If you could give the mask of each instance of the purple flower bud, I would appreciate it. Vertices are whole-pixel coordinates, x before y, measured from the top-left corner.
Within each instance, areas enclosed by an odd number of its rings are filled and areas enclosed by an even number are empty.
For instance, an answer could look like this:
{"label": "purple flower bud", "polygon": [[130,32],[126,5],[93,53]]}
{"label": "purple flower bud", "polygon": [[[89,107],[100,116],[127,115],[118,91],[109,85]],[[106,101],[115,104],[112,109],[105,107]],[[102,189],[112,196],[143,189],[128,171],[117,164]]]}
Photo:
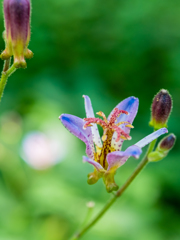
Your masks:
{"label": "purple flower bud", "polygon": [[161,151],[168,151],[172,149],[175,143],[176,137],[174,134],[169,134],[169,135],[163,138],[158,145],[158,149]]}
{"label": "purple flower bud", "polygon": [[152,125],[155,129],[159,129],[167,126],[167,122],[170,114],[171,113],[172,105],[172,100],[170,95],[168,91],[163,89],[155,95],[151,108],[152,112],[150,124],[151,127]]}
{"label": "purple flower bud", "polygon": [[149,154],[148,155],[148,160],[151,162],[155,162],[159,161],[163,159],[167,156],[169,152],[173,147],[175,143],[176,137],[174,134],[169,134],[169,135],[163,138],[159,143],[155,151],[154,151]]}
{"label": "purple flower bud", "polygon": [[4,0],[4,8],[5,28],[5,32],[4,36],[6,45],[6,49],[2,52],[1,57],[4,60],[8,59],[12,56],[14,56],[14,66],[18,68],[20,67],[25,68],[26,66],[26,62],[24,58],[31,58],[34,54],[27,48],[29,43],[30,37],[30,1],[28,0]]}

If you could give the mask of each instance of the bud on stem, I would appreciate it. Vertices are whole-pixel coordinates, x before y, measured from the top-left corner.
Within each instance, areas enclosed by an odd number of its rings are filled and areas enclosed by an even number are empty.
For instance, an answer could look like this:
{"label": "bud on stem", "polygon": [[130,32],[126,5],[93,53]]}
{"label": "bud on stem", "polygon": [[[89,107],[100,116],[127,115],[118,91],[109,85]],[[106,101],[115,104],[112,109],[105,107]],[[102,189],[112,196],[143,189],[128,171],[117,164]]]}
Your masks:
{"label": "bud on stem", "polygon": [[5,31],[3,35],[6,45],[6,49],[2,52],[1,57],[4,61],[8,59],[12,56],[14,56],[14,66],[17,68],[25,68],[26,66],[26,62],[24,58],[32,58],[33,54],[28,48],[27,49],[30,39],[30,1],[28,0],[4,0],[4,11],[5,27]]}
{"label": "bud on stem", "polygon": [[169,152],[173,147],[175,143],[176,137],[174,134],[169,134],[169,135],[163,138],[159,143],[155,151],[150,153],[148,156],[148,160],[152,162],[158,161],[164,159],[162,158],[166,157]]}
{"label": "bud on stem", "polygon": [[167,122],[171,112],[172,106],[172,100],[170,95],[168,91],[163,89],[154,97],[151,109],[152,112],[151,117],[150,126],[152,126],[156,129],[161,129],[159,128],[167,127]]}

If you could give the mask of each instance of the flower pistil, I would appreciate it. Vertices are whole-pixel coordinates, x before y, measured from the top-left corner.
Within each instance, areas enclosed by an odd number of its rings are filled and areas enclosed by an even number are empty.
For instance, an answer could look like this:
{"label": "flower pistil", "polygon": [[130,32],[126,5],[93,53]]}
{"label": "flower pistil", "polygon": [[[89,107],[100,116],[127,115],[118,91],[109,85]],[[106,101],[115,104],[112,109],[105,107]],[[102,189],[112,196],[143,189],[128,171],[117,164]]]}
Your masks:
{"label": "flower pistil", "polygon": [[114,132],[118,133],[117,134],[116,142],[118,142],[121,138],[125,140],[131,140],[131,137],[124,131],[119,127],[120,125],[125,124],[126,127],[133,128],[133,126],[127,121],[123,121],[116,124],[117,118],[121,115],[119,114],[124,114],[128,115],[129,114],[128,112],[124,110],[120,110],[116,107],[108,120],[102,111],[95,113],[98,115],[102,117],[104,119],[96,118],[84,118],[85,123],[83,128],[85,129],[92,126],[92,124],[96,124],[100,125],[103,129],[103,135],[102,137],[103,145],[101,149],[98,149],[97,153],[94,154],[95,160],[97,162],[107,171],[108,165],[106,158],[107,154],[112,152],[116,150],[111,146],[111,143]]}

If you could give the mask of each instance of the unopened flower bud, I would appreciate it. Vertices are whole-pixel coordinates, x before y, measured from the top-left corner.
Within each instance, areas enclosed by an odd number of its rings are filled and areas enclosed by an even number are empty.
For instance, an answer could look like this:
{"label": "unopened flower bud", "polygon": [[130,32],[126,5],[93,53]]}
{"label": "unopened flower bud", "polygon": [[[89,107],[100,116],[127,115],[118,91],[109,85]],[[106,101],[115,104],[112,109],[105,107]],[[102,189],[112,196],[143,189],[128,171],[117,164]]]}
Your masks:
{"label": "unopened flower bud", "polygon": [[163,138],[159,143],[155,151],[150,153],[148,156],[148,160],[152,162],[158,161],[164,159],[162,158],[166,157],[169,152],[173,147],[175,143],[176,137],[174,134],[169,134],[169,135]]}
{"label": "unopened flower bud", "polygon": [[176,137],[174,134],[169,134],[169,135],[163,138],[158,145],[158,149],[161,151],[170,151],[173,147],[175,143]]}
{"label": "unopened flower bud", "polygon": [[24,58],[31,58],[33,57],[33,53],[27,48],[30,40],[30,0],[4,0],[4,8],[5,28],[5,32],[3,35],[5,41],[6,47],[4,51],[2,52],[1,57],[4,61],[8,59],[12,56],[14,56],[14,66],[17,68],[25,68],[26,66],[26,62]]}
{"label": "unopened flower bud", "polygon": [[91,201],[90,201],[86,203],[86,206],[89,208],[94,208],[95,204],[95,202]]}
{"label": "unopened flower bud", "polygon": [[163,89],[161,90],[160,90],[154,98],[153,101],[151,109],[152,112],[151,117],[150,126],[152,126],[156,129],[161,129],[159,128],[165,127],[167,126],[167,122],[170,114],[171,113],[172,105],[172,100],[170,95],[168,91]]}

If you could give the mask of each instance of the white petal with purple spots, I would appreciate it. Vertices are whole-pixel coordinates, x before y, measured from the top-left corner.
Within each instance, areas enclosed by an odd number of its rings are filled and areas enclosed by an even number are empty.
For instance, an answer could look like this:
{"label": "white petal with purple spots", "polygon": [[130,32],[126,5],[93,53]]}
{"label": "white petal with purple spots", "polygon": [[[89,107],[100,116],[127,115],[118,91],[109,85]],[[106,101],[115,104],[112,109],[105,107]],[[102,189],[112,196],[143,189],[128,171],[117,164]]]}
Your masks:
{"label": "white petal with purple spots", "polygon": [[[128,115],[124,114],[122,114],[117,118],[117,122],[115,123],[123,122],[121,121],[126,121],[132,124],[134,119],[136,115],[138,110],[139,102],[138,98],[136,98],[132,96],[127,98],[118,104],[115,108],[117,108],[120,110],[124,110],[128,112],[129,113]],[[112,147],[116,148],[114,149],[116,150],[120,150],[123,142],[125,140],[121,139],[117,142],[115,140],[117,139],[117,135],[116,132],[115,132],[112,139]],[[130,132],[130,128],[126,127],[125,128],[125,124],[123,124],[119,127],[127,134],[131,133]],[[108,118],[109,121],[111,114],[114,112],[112,111]]]}
{"label": "white petal with purple spots", "polygon": [[[97,147],[102,148],[102,144],[99,133],[97,126],[97,124],[93,123],[92,122],[92,127],[89,128],[91,128],[93,140],[96,146],[99,146]],[[94,112],[92,106],[91,101],[89,97],[85,95],[83,95],[85,102],[86,117],[88,118],[92,118],[96,117],[94,116]]]}

